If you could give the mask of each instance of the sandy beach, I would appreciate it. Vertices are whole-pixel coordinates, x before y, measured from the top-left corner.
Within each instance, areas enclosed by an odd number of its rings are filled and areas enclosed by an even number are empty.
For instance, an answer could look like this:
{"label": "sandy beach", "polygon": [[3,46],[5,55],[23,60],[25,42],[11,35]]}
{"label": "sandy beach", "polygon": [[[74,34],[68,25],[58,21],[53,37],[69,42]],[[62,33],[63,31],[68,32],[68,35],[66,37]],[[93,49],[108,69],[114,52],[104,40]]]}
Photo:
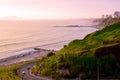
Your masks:
{"label": "sandy beach", "polygon": [[19,55],[15,55],[8,57],[0,59],[0,66],[5,66],[10,65],[16,63],[22,62],[35,59],[40,58],[45,56],[51,51],[53,51],[55,53],[59,52],[54,50],[40,49],[40,50],[36,50],[28,52],[17,54]]}

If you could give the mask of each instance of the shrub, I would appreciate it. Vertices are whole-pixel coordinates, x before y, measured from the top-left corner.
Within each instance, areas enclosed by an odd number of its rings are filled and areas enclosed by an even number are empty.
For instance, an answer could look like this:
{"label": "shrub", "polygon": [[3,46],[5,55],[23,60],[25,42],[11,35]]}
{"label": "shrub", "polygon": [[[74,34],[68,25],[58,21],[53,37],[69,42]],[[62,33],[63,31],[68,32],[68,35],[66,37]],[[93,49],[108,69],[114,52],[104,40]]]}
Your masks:
{"label": "shrub", "polygon": [[55,55],[55,52],[54,54],[51,50],[47,55],[47,57],[49,57]]}

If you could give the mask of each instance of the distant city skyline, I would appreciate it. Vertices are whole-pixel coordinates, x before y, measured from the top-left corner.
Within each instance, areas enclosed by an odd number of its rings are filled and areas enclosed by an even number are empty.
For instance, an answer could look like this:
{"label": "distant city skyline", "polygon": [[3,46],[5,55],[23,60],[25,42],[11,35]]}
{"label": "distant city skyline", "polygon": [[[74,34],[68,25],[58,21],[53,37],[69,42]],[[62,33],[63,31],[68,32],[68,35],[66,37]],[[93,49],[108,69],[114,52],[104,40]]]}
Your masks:
{"label": "distant city skyline", "polygon": [[0,18],[2,18],[11,17],[9,16],[15,17],[27,19],[68,19],[85,18],[97,18],[101,17],[102,14],[113,14],[115,10],[116,11],[120,11],[120,0],[0,0]]}

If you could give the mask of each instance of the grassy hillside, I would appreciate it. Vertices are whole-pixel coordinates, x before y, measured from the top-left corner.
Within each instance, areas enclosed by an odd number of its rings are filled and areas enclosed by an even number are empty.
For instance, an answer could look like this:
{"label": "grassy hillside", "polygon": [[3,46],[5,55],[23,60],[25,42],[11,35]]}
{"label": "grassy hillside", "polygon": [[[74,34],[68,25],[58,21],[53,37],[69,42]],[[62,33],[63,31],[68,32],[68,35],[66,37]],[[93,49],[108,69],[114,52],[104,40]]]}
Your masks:
{"label": "grassy hillside", "polygon": [[[101,78],[120,78],[120,66],[115,54],[117,53],[120,52],[120,45],[119,47],[120,41],[120,22],[118,22],[103,29],[92,33],[87,35],[83,40],[75,40],[71,42],[58,52],[58,54],[52,56],[48,56],[38,60],[36,65],[33,69],[33,73],[39,75],[44,75],[49,77],[60,78],[62,77],[67,78],[71,78],[80,77],[80,75],[82,79],[89,78],[96,78],[98,77],[98,73]],[[101,56],[96,56],[97,53],[102,54],[104,54]],[[117,52],[116,51],[117,48]]]}
{"label": "grassy hillside", "polygon": [[9,66],[1,67],[0,70],[0,80],[23,80],[21,79],[17,76],[17,70],[20,65],[11,65],[13,66]]}
{"label": "grassy hillside", "polygon": [[24,65],[30,62],[31,61],[25,61],[27,62],[23,62],[14,64],[7,66],[0,66],[0,80],[22,80],[22,78],[18,77],[17,71],[18,69],[19,68]]}
{"label": "grassy hillside", "polygon": [[119,36],[120,32],[120,23],[115,23],[117,24],[111,25],[103,29],[96,32],[94,32],[90,34],[89,34],[82,40],[75,40],[69,43],[67,47],[63,48],[59,53],[65,53],[63,52],[68,53],[79,53],[84,50],[96,49],[97,48],[101,46],[104,46],[117,43],[120,43],[120,34]]}

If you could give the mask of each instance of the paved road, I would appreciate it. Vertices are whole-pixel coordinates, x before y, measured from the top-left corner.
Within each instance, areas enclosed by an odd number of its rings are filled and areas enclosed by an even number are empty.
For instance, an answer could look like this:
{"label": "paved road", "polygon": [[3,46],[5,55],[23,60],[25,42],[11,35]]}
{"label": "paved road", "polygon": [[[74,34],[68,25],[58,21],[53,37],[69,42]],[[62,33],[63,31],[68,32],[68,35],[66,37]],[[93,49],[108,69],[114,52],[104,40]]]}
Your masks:
{"label": "paved road", "polygon": [[35,64],[36,63],[30,63],[28,64],[27,64],[23,66],[18,69],[18,76],[21,76],[19,77],[23,76],[23,80],[53,80],[45,77],[36,76],[33,74],[31,72],[32,69]]}
{"label": "paved road", "polygon": [[[23,80],[54,80],[55,79],[47,78],[47,77],[43,77],[43,76],[35,76],[35,75],[31,73],[31,71],[34,65],[35,65],[35,62],[32,63],[26,64],[18,69],[18,76],[21,77],[21,75],[23,75]],[[76,78],[76,79],[61,79],[61,80],[81,80],[82,79]],[[100,79],[100,80],[113,80],[113,79]],[[96,79],[88,79],[88,80],[96,80]],[[119,80],[119,79],[114,79],[114,80]],[[24,75],[23,74],[24,74]]]}

